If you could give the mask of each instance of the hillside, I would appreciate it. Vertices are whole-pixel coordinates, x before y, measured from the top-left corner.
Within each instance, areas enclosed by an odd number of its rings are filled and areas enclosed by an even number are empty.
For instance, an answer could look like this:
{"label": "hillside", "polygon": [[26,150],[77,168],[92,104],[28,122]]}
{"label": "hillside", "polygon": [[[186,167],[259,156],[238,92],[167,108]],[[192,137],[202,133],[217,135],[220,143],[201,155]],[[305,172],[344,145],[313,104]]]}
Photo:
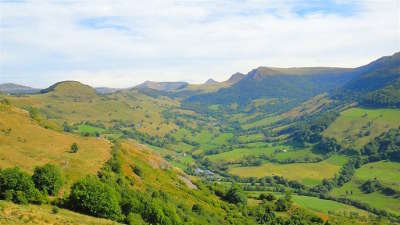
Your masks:
{"label": "hillside", "polygon": [[[95,174],[110,157],[111,146],[109,142],[103,139],[90,138],[59,132],[41,127],[38,122],[32,119],[28,112],[5,104],[0,104],[0,167],[3,168],[18,166],[24,170],[31,172],[37,166],[51,163],[59,166],[67,175],[67,180],[69,184],[88,174]],[[77,143],[79,150],[77,153],[71,153],[70,148],[73,143]]]}
{"label": "hillside", "polygon": [[366,106],[379,107],[399,107],[400,101],[400,92],[398,87],[400,87],[400,51],[390,56],[386,56],[379,59],[364,66],[356,68],[352,72],[354,78],[344,85],[338,92],[342,92],[336,94],[337,97],[345,99],[354,99]]}
{"label": "hillside", "polygon": [[137,90],[126,90],[111,94],[105,95],[98,95],[93,87],[76,82],[67,81],[56,84],[44,90],[41,94],[19,97],[7,97],[12,103],[20,107],[27,109],[33,108],[38,110],[40,115],[50,122],[54,122],[58,127],[58,129],[62,129],[65,122],[70,125],[88,121],[92,123],[97,123],[107,127],[111,127],[115,124],[119,124],[121,121],[128,124],[135,124],[135,128],[142,133],[163,135],[175,128],[174,124],[167,124],[162,117],[162,111],[167,108],[178,106],[177,102],[165,97],[161,98],[154,98],[141,93]]}
{"label": "hillside", "polygon": [[206,105],[219,104],[227,104],[236,103],[240,105],[246,105],[252,100],[260,98],[268,98],[291,99],[297,102],[304,100],[320,93],[329,91],[342,85],[352,78],[348,74],[349,69],[337,68],[282,68],[260,67],[249,72],[246,76],[230,87],[221,89],[217,92],[202,95],[192,96],[186,99],[185,102],[188,106],[206,104]]}
{"label": "hillside", "polygon": [[142,89],[147,88],[156,90],[161,91],[174,91],[179,90],[184,88],[189,84],[185,82],[159,82],[149,81],[145,81],[145,82],[136,86],[135,88]]}
{"label": "hillside", "polygon": [[[180,87],[181,83],[146,82],[150,86],[119,90],[113,93],[101,94],[90,86],[74,81],[63,81],[55,84],[37,94],[17,96],[1,94],[0,129],[0,168],[18,167],[32,175],[34,167],[50,163],[60,167],[67,180],[59,196],[49,197],[50,201],[42,204],[53,203],[64,209],[132,224],[256,224],[268,213],[268,222],[274,221],[279,224],[287,224],[299,217],[322,225],[327,220],[334,224],[352,224],[395,223],[399,221],[397,179],[392,179],[390,171],[398,169],[398,144],[399,110],[380,105],[367,109],[360,97],[395,93],[398,84],[391,81],[377,89],[357,90],[357,97],[338,97],[333,90],[354,89],[350,84],[379,67],[382,72],[393,65],[393,60],[383,58],[364,67],[353,69],[319,67],[286,68],[260,67],[245,74],[235,74],[227,81]],[[111,212],[93,210],[80,203],[79,190],[74,189],[76,183],[83,186],[91,184],[110,194],[109,207],[113,207]],[[72,142],[80,147],[77,153],[71,153]],[[18,212],[19,206],[7,205]],[[45,214],[51,222],[54,215]],[[364,190],[376,190],[369,194]],[[20,218],[10,217],[17,222]],[[383,207],[386,200],[388,207]]]}
{"label": "hillside", "polygon": [[35,205],[19,205],[4,201],[0,201],[0,223],[11,225],[19,225],[23,224],[34,225],[52,225],[57,224],[80,225],[115,225],[120,224],[110,220],[102,219],[84,215],[64,209],[59,209],[57,213],[52,212],[53,207],[46,205],[37,206]]}

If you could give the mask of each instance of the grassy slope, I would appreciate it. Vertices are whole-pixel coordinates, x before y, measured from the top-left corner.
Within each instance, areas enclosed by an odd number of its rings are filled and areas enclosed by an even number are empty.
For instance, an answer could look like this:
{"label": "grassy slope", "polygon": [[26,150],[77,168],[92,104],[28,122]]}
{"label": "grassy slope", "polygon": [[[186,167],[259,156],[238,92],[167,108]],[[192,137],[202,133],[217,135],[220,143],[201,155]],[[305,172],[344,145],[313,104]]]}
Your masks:
{"label": "grassy slope", "polygon": [[32,95],[17,97],[6,97],[15,105],[26,108],[30,106],[37,108],[52,121],[56,121],[60,126],[65,120],[69,123],[76,123],[84,121],[88,121],[95,122],[99,121],[105,124],[106,126],[111,124],[113,120],[117,120],[135,124],[138,130],[142,132],[154,135],[163,135],[169,132],[176,127],[173,123],[166,123],[161,114],[164,109],[178,105],[178,103],[169,99],[164,97],[154,98],[141,94],[135,90],[130,90],[109,95],[97,95],[91,87],[75,82],[64,82],[56,86],[54,90],[44,94]]}
{"label": "grassy slope", "polygon": [[[123,163],[123,171],[126,176],[133,178],[134,182],[133,188],[140,191],[156,190],[160,190],[168,194],[169,198],[169,202],[173,202],[177,205],[179,204],[184,206],[184,208],[190,209],[195,204],[199,204],[204,211],[204,215],[198,215],[191,211],[184,212],[196,219],[197,223],[202,224],[210,224],[210,220],[217,224],[224,224],[224,218],[228,213],[220,207],[224,204],[226,208],[228,204],[222,201],[214,195],[206,188],[195,183],[192,183],[191,178],[183,173],[180,169],[173,167],[162,158],[156,154],[148,147],[131,140],[121,142],[121,148]],[[141,168],[143,175],[140,177],[135,174],[130,167],[135,166]]]}
{"label": "grassy slope", "polygon": [[[0,140],[1,167],[9,167],[17,165],[32,173],[34,166],[50,162],[61,166],[65,175],[70,178],[70,182],[89,173],[95,174],[110,156],[110,144],[105,140],[93,138],[86,138],[75,135],[67,134],[40,127],[37,123],[29,117],[27,112],[11,106],[1,105],[0,116],[0,123],[1,127]],[[205,213],[210,216],[204,217],[190,211],[186,212],[202,224],[208,224],[210,220],[217,224],[222,224],[227,212],[221,209],[220,205],[227,205],[205,188],[193,189],[198,187],[191,182],[190,178],[180,170],[170,166],[167,162],[153,152],[146,146],[133,141],[124,140],[121,144],[121,150],[124,174],[134,181],[133,188],[139,191],[147,192],[153,190],[159,190],[168,194],[174,203],[183,205],[189,210],[195,203],[201,205]],[[51,206],[18,206],[10,203],[2,202],[0,214],[7,219],[7,224],[17,224],[26,223],[37,224],[38,220],[45,224],[63,223],[78,224],[102,224],[102,221],[79,215],[62,209],[58,215],[51,214]],[[78,153],[69,153],[69,147],[72,142],[77,142],[80,147]],[[141,168],[143,176],[139,177],[132,170],[133,165]],[[4,134],[10,127],[12,132]]]}
{"label": "grassy slope", "polygon": [[17,205],[10,202],[0,201],[0,224],[19,225],[23,224],[32,225],[52,225],[56,224],[75,225],[105,225],[118,224],[118,223],[108,220],[97,218],[92,217],[80,214],[67,210],[63,209],[59,209],[59,212],[55,214],[52,211],[52,207],[48,205],[43,205],[39,206],[33,205]]}
{"label": "grassy slope", "polygon": [[[323,133],[324,136],[336,138],[343,146],[350,147],[360,148],[374,138],[384,132],[392,128],[396,128],[400,126],[400,109],[375,109],[355,108],[351,108],[341,113],[340,117],[335,120]],[[367,131],[371,134],[366,135]]]}
{"label": "grassy slope", "polygon": [[383,161],[371,163],[364,165],[359,169],[357,169],[355,174],[351,181],[347,183],[343,186],[335,189],[330,193],[336,196],[341,196],[352,199],[367,203],[368,204],[379,209],[383,209],[400,215],[400,199],[396,198],[392,196],[387,196],[379,192],[379,191],[368,194],[362,192],[359,187],[367,180],[376,178],[385,185],[389,186],[395,189],[399,190],[399,184],[400,182],[399,177],[400,167],[400,163],[389,162]]}
{"label": "grassy slope", "polygon": [[[110,156],[110,144],[107,140],[92,138],[87,138],[65,133],[62,133],[41,127],[37,122],[31,119],[26,111],[10,106],[0,105],[0,167],[9,167],[18,166],[27,171],[32,171],[35,166],[51,163],[59,165],[67,175],[68,181],[72,181],[87,174],[95,174]],[[75,142],[79,145],[79,149],[77,153],[70,153],[70,145]]]}
{"label": "grassy slope", "polygon": [[276,175],[278,176],[282,176],[290,180],[296,180],[309,185],[316,184],[320,182],[323,178],[331,178],[339,171],[341,167],[346,161],[345,157],[336,155],[329,158],[329,159],[316,163],[300,163],[284,164],[266,163],[260,166],[254,167],[234,167],[229,170],[230,173],[236,175],[244,177],[257,177],[272,176]]}

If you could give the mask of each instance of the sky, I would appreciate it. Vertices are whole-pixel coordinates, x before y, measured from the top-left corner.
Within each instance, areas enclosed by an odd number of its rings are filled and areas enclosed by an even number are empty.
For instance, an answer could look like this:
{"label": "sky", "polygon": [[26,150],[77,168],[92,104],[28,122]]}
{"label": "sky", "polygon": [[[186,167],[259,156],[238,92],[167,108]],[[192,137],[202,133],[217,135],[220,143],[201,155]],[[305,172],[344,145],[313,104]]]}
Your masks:
{"label": "sky", "polygon": [[311,66],[357,67],[383,56],[400,51],[400,0],[214,0],[181,1],[163,0],[130,1],[120,0],[104,1],[74,0],[56,1],[0,0],[0,83],[12,82],[42,88],[63,80],[76,80],[93,86],[130,87],[147,80],[160,81],[187,81],[193,83],[200,83],[212,78],[218,81],[226,80],[235,72],[245,73],[260,66],[290,67]]}

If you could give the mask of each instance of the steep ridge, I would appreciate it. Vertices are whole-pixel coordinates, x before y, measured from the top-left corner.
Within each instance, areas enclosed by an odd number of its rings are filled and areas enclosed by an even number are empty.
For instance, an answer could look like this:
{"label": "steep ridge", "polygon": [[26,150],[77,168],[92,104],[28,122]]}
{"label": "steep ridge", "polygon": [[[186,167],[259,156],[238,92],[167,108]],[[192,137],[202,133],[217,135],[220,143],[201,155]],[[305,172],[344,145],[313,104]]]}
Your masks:
{"label": "steep ridge", "polygon": [[339,87],[352,78],[348,73],[351,69],[339,68],[284,68],[260,67],[249,72],[245,77],[230,87],[222,89],[216,92],[202,95],[193,96],[186,99],[185,103],[192,104],[224,104],[237,103],[240,105],[244,105],[257,98],[290,98],[300,100],[304,100],[313,96],[330,90]]}
{"label": "steep ridge", "polygon": [[354,69],[353,73],[354,78],[344,85],[334,96],[341,99],[350,99],[355,100],[364,105],[370,106],[391,107],[400,107],[400,52],[391,55],[383,57],[365,66]]}

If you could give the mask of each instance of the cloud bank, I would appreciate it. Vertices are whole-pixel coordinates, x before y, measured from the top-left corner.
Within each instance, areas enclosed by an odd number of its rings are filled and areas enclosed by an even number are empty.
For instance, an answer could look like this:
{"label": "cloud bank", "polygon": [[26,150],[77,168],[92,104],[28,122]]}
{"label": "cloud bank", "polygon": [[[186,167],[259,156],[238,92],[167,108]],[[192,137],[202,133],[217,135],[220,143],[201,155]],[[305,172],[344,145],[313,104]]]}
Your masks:
{"label": "cloud bank", "polygon": [[237,71],[245,73],[258,66],[278,66],[282,67],[305,66],[329,66],[352,67],[360,66],[383,55],[389,55],[400,50],[400,0],[379,0],[351,1],[336,0],[288,1],[266,0],[174,1],[170,0],[128,1],[117,0],[111,1],[39,1],[7,1],[0,1],[0,82],[14,82],[37,87],[45,87],[59,80],[77,80],[95,86],[128,87],[147,80],[203,82],[211,77],[217,80],[224,80]]}

